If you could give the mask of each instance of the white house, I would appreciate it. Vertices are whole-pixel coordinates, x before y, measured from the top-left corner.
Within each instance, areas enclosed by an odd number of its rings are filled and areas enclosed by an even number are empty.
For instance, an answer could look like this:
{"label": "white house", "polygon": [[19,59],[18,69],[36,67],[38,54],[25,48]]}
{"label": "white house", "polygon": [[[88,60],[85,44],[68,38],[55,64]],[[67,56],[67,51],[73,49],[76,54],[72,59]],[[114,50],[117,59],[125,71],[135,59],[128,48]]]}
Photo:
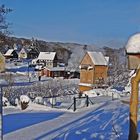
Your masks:
{"label": "white house", "polygon": [[38,59],[37,62],[39,63],[43,63],[44,65],[45,66],[51,68],[52,67],[56,67],[57,65],[57,59],[56,52],[40,52],[40,53],[37,59]]}
{"label": "white house", "polygon": [[27,57],[27,52],[25,48],[22,48],[18,54],[18,57],[21,59],[26,59]]}

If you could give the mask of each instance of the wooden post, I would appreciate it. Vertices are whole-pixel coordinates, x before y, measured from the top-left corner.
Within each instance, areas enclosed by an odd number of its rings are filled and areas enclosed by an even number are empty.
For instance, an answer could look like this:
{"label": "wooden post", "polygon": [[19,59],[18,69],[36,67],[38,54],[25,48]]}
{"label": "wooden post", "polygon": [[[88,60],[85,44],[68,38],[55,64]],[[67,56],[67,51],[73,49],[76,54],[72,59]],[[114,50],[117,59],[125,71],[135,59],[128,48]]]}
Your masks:
{"label": "wooden post", "polygon": [[76,111],[76,97],[72,98],[74,99],[74,111]]}
{"label": "wooden post", "polygon": [[87,94],[86,96],[86,105],[88,108],[89,104],[89,98]]}
{"label": "wooden post", "polygon": [[138,87],[140,79],[140,69],[138,69],[136,73],[136,76],[134,77],[132,77],[131,82],[131,90],[130,105],[130,116],[129,114],[130,119],[129,134],[129,140],[136,140],[138,139],[137,126],[137,121],[138,105],[138,93],[139,87]]}

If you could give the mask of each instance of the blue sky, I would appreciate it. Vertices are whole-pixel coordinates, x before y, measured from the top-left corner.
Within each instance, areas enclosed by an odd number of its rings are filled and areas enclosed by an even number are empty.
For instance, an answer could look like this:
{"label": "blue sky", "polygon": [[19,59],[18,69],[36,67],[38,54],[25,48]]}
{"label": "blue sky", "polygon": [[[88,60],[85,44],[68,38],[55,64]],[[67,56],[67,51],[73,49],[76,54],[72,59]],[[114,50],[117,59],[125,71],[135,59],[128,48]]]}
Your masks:
{"label": "blue sky", "polygon": [[1,0],[1,3],[6,5],[6,6],[11,8],[15,10],[8,15],[7,20],[13,24],[11,27],[14,36],[25,37],[29,38],[33,37],[49,41],[72,42],[81,43],[103,45],[107,42],[113,41],[120,42],[126,42],[129,36],[135,33],[140,31],[140,0]]}

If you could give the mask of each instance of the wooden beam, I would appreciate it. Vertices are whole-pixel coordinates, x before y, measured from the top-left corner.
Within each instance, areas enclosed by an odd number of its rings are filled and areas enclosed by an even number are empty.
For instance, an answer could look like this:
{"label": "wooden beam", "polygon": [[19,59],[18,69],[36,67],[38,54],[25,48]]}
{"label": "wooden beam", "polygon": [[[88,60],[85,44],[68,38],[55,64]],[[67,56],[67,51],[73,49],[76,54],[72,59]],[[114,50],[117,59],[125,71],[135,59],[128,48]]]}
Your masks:
{"label": "wooden beam", "polygon": [[133,78],[132,76],[131,83],[131,90],[130,105],[130,116],[129,114],[130,120],[129,135],[129,140],[136,140],[138,139],[137,126],[137,122],[138,106],[138,95],[139,87],[138,87],[140,79],[140,69],[138,69],[135,76]]}

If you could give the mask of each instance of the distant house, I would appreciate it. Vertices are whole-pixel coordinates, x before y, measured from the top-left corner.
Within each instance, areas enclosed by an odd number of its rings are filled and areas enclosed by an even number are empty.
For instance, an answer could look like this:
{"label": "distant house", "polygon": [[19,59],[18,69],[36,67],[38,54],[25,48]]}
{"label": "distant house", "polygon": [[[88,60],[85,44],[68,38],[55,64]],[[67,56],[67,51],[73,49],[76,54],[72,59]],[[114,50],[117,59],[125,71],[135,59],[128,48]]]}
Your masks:
{"label": "distant house", "polygon": [[9,49],[4,55],[6,59],[13,58],[14,58],[18,59],[18,55],[16,51],[17,50],[11,49]]}
{"label": "distant house", "polygon": [[57,65],[57,59],[56,52],[40,52],[40,54],[39,54],[37,62],[39,63],[43,63],[44,65],[45,66],[49,68],[56,67]]}
{"label": "distant house", "polygon": [[0,72],[6,71],[5,70],[5,57],[3,56],[1,52],[0,53]]}
{"label": "distant house", "polygon": [[22,59],[26,59],[27,57],[27,50],[24,48],[23,48],[19,51],[18,56],[18,58]]}
{"label": "distant house", "polygon": [[52,78],[57,77],[65,77],[66,74],[65,67],[54,67],[50,68],[45,68],[44,71],[44,75],[46,75],[48,77],[54,77]]}
{"label": "distant house", "polygon": [[138,33],[130,37],[126,45],[126,52],[128,59],[128,68],[132,70],[133,69],[137,69],[140,64],[140,33]]}
{"label": "distant house", "polygon": [[108,65],[109,58],[104,56],[101,52],[87,52],[83,58],[80,64],[80,82],[79,87],[81,91],[84,91],[92,89],[94,86],[98,85],[102,86],[104,84],[107,77]]}

